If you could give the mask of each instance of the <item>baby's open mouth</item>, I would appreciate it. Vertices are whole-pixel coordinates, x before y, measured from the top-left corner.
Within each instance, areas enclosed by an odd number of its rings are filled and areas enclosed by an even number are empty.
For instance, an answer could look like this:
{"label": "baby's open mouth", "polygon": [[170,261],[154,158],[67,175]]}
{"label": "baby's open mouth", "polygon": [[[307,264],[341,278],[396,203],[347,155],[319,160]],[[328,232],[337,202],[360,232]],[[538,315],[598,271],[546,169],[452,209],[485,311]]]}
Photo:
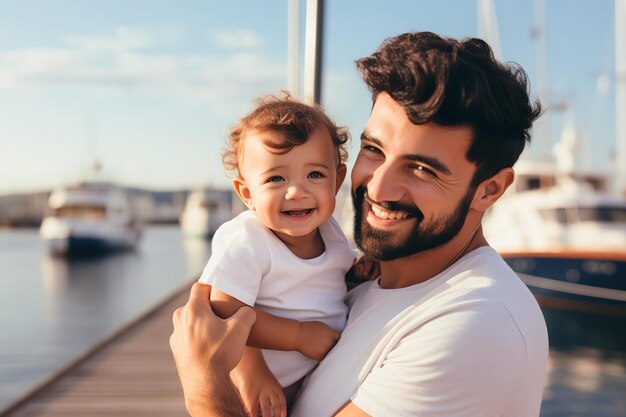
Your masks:
{"label": "baby's open mouth", "polygon": [[290,210],[282,212],[285,213],[287,215],[296,217],[300,217],[308,215],[309,213],[313,211],[313,209],[303,209],[299,210]]}

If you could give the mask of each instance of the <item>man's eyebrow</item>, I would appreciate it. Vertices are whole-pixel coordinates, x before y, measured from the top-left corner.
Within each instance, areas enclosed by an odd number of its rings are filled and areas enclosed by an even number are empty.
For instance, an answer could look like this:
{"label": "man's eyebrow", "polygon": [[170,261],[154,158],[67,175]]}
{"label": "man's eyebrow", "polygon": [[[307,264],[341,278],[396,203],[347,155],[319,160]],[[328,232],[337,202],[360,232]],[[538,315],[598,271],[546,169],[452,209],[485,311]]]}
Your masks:
{"label": "man's eyebrow", "polygon": [[382,142],[378,139],[372,136],[364,130],[361,134],[360,139],[362,140],[360,141],[366,140],[372,142],[378,146],[383,147],[383,146]]}
{"label": "man's eyebrow", "polygon": [[[451,173],[450,169],[442,162],[438,159],[424,155],[416,154],[408,154],[402,156],[402,159],[418,162],[424,163],[430,166],[436,170],[441,172],[446,175],[450,175]],[[371,142],[376,145],[384,149],[384,144],[378,139],[372,136],[365,131],[361,135],[361,141],[365,140]]]}

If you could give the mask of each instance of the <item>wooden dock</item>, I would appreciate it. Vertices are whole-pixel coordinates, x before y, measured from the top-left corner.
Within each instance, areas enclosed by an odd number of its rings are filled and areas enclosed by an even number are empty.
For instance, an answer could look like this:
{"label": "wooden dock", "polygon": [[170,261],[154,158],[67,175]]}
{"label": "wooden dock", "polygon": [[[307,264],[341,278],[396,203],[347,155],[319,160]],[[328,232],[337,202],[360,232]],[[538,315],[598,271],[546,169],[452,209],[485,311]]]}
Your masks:
{"label": "wooden dock", "polygon": [[27,395],[0,414],[7,417],[66,417],[70,416],[93,417],[105,416],[162,417],[188,416],[184,404],[182,392],[169,346],[169,337],[172,331],[172,312],[187,301],[189,287],[185,287],[157,308],[142,317],[96,348],[87,355],[42,386]]}

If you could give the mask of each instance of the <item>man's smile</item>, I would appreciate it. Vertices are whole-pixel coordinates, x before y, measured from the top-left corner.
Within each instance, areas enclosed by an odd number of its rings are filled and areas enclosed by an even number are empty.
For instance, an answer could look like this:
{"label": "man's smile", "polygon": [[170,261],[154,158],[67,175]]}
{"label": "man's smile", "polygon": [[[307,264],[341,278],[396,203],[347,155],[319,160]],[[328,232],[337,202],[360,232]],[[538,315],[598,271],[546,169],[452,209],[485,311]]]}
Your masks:
{"label": "man's smile", "polygon": [[424,217],[417,208],[410,207],[396,202],[385,202],[379,203],[373,200],[365,192],[364,197],[366,206],[370,209],[367,214],[368,222],[373,222],[378,223],[382,221],[386,225],[394,224],[407,219],[418,218]]}
{"label": "man's smile", "polygon": [[392,220],[397,219],[404,219],[408,217],[408,213],[404,212],[396,211],[389,211],[379,208],[378,206],[372,205],[371,207],[373,212],[378,218],[383,219],[388,219]]}

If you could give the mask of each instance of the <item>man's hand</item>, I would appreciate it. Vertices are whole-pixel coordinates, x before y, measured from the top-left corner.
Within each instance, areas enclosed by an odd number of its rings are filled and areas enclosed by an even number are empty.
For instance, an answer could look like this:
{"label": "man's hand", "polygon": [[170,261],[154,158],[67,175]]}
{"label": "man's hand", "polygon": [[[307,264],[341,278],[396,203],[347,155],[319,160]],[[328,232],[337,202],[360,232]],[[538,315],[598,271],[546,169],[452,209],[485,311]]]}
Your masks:
{"label": "man's hand", "polygon": [[[250,329],[255,320],[254,310],[248,307],[242,308],[229,319],[223,320],[217,317],[212,311],[209,300],[211,289],[209,285],[197,283],[192,287],[188,303],[174,312],[173,318],[174,330],[170,338],[170,344],[183,389],[187,406],[192,415],[215,415],[213,414],[204,414],[204,410],[220,410],[229,409],[238,412],[237,407],[242,408],[239,397],[230,380],[229,373],[240,361]],[[192,409],[202,411],[195,414]],[[230,399],[236,401],[231,406]]]}
{"label": "man's hand", "polygon": [[301,322],[298,351],[304,355],[317,361],[321,361],[340,338],[340,333],[324,323],[317,321]]}

